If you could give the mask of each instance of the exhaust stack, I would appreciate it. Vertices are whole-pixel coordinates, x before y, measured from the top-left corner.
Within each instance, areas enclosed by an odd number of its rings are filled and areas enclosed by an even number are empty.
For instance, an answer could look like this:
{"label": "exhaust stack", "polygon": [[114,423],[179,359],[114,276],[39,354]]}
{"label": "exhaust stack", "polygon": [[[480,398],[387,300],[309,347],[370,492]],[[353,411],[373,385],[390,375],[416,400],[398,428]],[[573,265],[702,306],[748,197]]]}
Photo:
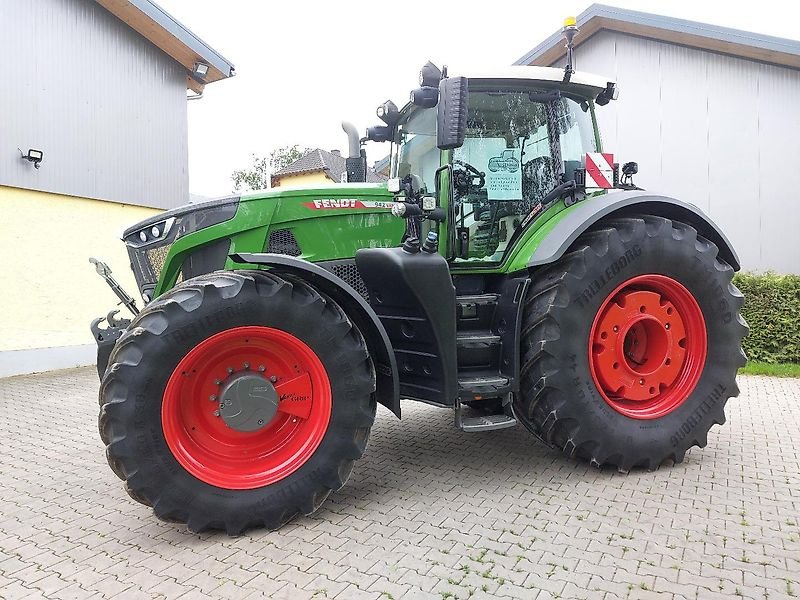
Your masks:
{"label": "exhaust stack", "polygon": [[348,136],[348,157],[346,160],[347,182],[366,182],[366,155],[364,151],[361,147],[361,143],[355,126],[351,122],[342,121],[342,128]]}

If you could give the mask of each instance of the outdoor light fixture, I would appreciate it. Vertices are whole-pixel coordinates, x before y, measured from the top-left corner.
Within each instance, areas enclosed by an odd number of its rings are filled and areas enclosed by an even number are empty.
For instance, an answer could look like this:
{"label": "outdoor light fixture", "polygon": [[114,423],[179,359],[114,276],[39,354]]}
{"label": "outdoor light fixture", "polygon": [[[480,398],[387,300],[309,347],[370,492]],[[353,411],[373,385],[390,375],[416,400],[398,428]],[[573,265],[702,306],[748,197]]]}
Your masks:
{"label": "outdoor light fixture", "polygon": [[411,91],[410,101],[415,105],[424,108],[431,108],[437,105],[439,98],[439,91],[438,87],[419,87]]}
{"label": "outdoor light fixture", "polygon": [[432,63],[429,60],[422,68],[419,75],[419,85],[422,87],[438,87],[439,83],[443,77],[442,70]]}
{"label": "outdoor light fixture", "polygon": [[36,149],[29,149],[26,154],[20,150],[23,159],[33,163],[34,167],[38,170],[43,159],[43,151]]}
{"label": "outdoor light fixture", "polygon": [[208,72],[209,67],[207,64],[200,62],[195,62],[192,73],[196,78],[204,79]]}
{"label": "outdoor light fixture", "polygon": [[376,115],[385,123],[390,127],[394,127],[401,117],[397,107],[391,100],[387,100],[376,108]]}

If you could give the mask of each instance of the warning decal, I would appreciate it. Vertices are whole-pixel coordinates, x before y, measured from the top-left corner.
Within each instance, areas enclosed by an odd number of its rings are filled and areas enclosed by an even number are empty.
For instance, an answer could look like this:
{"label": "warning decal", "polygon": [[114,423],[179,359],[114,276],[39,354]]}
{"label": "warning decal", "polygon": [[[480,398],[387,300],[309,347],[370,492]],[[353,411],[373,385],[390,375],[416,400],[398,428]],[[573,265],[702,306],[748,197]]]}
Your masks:
{"label": "warning decal", "polygon": [[591,188],[608,189],[613,188],[613,154],[609,153],[586,153],[585,160],[586,188]]}

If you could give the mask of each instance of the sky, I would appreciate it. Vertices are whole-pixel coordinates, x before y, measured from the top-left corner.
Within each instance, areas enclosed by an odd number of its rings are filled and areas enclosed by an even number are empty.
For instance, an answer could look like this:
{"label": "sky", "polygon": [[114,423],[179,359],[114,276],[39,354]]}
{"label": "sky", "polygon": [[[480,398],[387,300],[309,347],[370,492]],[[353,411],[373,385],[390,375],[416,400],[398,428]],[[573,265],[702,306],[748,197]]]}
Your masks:
{"label": "sky", "polygon": [[[402,108],[412,88],[417,86],[419,68],[428,60],[456,71],[508,66],[561,27],[564,16],[579,14],[591,4],[588,0],[477,2],[437,2],[433,0],[406,0],[399,2],[301,0],[273,2],[254,0],[158,0],[155,1],[236,66],[236,76],[207,86],[203,99],[188,102],[190,192],[206,196],[225,195],[232,190],[231,171],[249,166],[253,154],[265,156],[278,147],[292,145],[347,150],[347,141],[340,124],[343,119],[353,122],[361,133],[370,125],[379,124],[374,108],[388,98]],[[800,40],[800,2],[776,0],[745,2],[740,0],[607,0],[604,4]],[[369,144],[367,149],[369,165],[389,152],[387,145]]]}

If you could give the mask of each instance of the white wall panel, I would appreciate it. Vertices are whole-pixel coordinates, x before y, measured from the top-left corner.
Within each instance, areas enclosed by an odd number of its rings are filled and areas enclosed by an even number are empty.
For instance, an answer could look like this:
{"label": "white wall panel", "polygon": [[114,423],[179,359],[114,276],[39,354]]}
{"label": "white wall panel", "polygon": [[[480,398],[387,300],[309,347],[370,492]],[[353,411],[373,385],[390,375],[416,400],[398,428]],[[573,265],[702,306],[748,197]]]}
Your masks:
{"label": "white wall panel", "polygon": [[[92,0],[0,0],[0,54],[4,59],[4,73],[0,81],[0,184],[92,198],[161,207],[173,206],[188,201],[188,162],[185,69],[140,35]],[[16,147],[43,149],[44,161],[38,171],[21,159]]]}
{"label": "white wall panel", "polygon": [[767,65],[760,65],[758,75],[758,134],[757,143],[759,150],[759,211],[748,220],[760,222],[760,262],[763,266],[781,272],[800,272],[800,157],[800,72]]}
{"label": "white wall panel", "polygon": [[705,57],[708,67],[709,138],[708,151],[709,173],[709,213],[731,239],[745,265],[760,265],[760,241],[758,233],[759,195],[758,179],[759,149],[757,130],[758,118],[758,64],[751,62],[732,59],[724,56],[707,53]]}
{"label": "white wall panel", "polygon": [[613,152],[618,163],[633,160],[639,163],[640,173],[634,180],[643,187],[694,203],[712,217],[732,240],[745,269],[800,273],[800,213],[795,198],[800,182],[800,120],[800,71],[788,69],[604,30],[578,47],[576,54],[579,69],[615,77],[620,85],[620,100],[597,110],[605,151]]}

